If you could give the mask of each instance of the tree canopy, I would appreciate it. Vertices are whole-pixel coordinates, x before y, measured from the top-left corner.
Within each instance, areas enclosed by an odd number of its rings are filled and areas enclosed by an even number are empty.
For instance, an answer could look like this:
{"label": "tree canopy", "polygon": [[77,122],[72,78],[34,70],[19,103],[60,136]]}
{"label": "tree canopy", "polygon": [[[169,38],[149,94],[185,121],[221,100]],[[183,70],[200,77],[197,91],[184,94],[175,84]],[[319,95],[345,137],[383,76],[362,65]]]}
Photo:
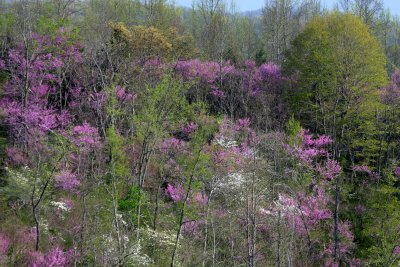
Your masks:
{"label": "tree canopy", "polygon": [[330,135],[335,139],[337,146],[336,151],[339,155],[349,149],[357,150],[355,157],[365,157],[367,152],[370,157],[374,157],[375,144],[370,143],[377,131],[374,125],[375,113],[380,107],[379,88],[387,84],[387,76],[385,67],[386,59],[378,41],[370,32],[368,28],[360,19],[348,13],[342,14],[336,12],[314,18],[296,38],[287,53],[287,59],[285,63],[285,70],[298,79],[293,88],[287,90],[287,98],[296,116],[305,126],[318,132]]}

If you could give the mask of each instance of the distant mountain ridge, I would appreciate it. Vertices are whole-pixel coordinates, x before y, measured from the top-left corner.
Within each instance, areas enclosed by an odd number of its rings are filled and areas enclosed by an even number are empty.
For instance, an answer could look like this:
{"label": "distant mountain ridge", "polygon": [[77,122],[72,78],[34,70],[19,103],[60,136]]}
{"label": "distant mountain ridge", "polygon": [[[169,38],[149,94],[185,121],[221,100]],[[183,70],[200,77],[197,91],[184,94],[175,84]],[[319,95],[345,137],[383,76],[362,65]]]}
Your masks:
{"label": "distant mountain ridge", "polygon": [[[250,18],[257,18],[262,16],[263,9],[261,8],[259,9],[247,11],[241,11],[237,13],[240,14],[242,16]],[[181,5],[177,5],[176,7],[178,7],[182,9],[185,15],[189,14],[189,13],[192,9],[192,7],[189,7]]]}
{"label": "distant mountain ridge", "polygon": [[249,11],[240,12],[241,15],[251,18],[254,18],[262,16],[263,9],[262,8],[258,9]]}

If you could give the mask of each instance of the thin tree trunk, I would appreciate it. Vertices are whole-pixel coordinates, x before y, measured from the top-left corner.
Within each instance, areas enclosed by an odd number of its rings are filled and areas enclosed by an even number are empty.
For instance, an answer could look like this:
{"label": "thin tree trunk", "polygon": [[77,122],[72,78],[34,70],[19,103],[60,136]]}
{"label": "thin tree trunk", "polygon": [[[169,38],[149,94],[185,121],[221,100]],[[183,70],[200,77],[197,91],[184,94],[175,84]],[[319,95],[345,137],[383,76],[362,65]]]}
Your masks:
{"label": "thin tree trunk", "polygon": [[336,178],[335,198],[335,203],[334,222],[334,255],[333,255],[335,264],[336,263],[340,260],[339,257],[339,232],[338,226],[339,220],[339,198],[340,192],[339,177]]}
{"label": "thin tree trunk", "polygon": [[277,230],[277,234],[276,257],[276,264],[275,262],[276,267],[280,267],[281,266],[280,257],[280,252],[281,246],[280,248],[281,236],[281,231],[280,227],[281,221],[281,212],[279,209],[278,213]]}
{"label": "thin tree trunk", "polygon": [[116,230],[118,245],[119,257],[122,253],[121,237],[118,219],[117,207],[118,207],[117,201],[118,195],[117,197],[117,192],[114,175],[113,174],[112,181],[112,198],[113,208],[114,222]]}
{"label": "thin tree trunk", "polygon": [[188,186],[184,200],[182,204],[182,206],[179,217],[179,224],[172,255],[171,263],[171,267],[175,267],[175,261],[176,253],[182,228],[184,213],[184,212],[188,198],[190,193],[195,171],[200,158],[200,155],[203,148],[201,148],[198,152],[193,169],[190,176]]}
{"label": "thin tree trunk", "polygon": [[215,266],[216,250],[216,236],[215,232],[214,221],[212,217],[211,220],[211,224],[213,235],[213,246],[212,261],[212,265],[213,267]]}
{"label": "thin tree trunk", "polygon": [[211,197],[212,192],[211,191],[210,196],[207,202],[206,211],[205,228],[204,246],[203,247],[203,259],[202,266],[205,267],[207,256],[207,250],[208,232],[208,225],[209,209],[209,205]]}

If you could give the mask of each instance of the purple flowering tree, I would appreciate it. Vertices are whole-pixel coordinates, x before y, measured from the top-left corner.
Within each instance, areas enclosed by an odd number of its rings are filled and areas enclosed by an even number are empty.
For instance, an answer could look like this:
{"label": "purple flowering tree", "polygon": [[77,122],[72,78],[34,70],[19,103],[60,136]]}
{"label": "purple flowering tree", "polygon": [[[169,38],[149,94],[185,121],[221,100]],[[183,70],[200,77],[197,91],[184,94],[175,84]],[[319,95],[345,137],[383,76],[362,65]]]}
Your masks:
{"label": "purple flowering tree", "polygon": [[175,72],[184,80],[194,83],[188,94],[189,99],[206,101],[210,103],[212,111],[217,113],[221,112],[228,115],[231,118],[249,117],[256,126],[269,130],[281,124],[284,118],[285,106],[281,96],[285,79],[278,65],[271,63],[261,65],[257,67],[254,61],[248,61],[244,62],[243,67],[236,67],[228,62],[220,64],[216,62],[202,62],[198,60],[192,60],[190,61],[179,61],[174,68]]}
{"label": "purple flowering tree", "polygon": [[[350,221],[341,221],[338,216],[339,212],[338,207],[338,182],[342,169],[338,161],[331,158],[331,154],[329,149],[332,141],[328,136],[318,136],[314,137],[309,131],[301,130],[298,141],[286,146],[286,150],[292,156],[295,161],[295,165],[301,167],[299,170],[302,180],[309,176],[310,189],[303,191],[296,190],[290,194],[280,195],[278,200],[270,212],[279,213],[287,220],[289,225],[307,245],[310,254],[313,262],[321,262],[328,266],[333,266],[337,265],[339,261],[345,261],[354,248],[352,229]],[[317,232],[324,237],[315,238]]]}
{"label": "purple flowering tree", "polygon": [[[17,168],[24,166],[21,173],[28,174],[25,178],[30,181],[18,180],[22,187],[25,183],[32,186],[30,190],[30,203],[34,225],[34,241],[32,245],[36,252],[40,254],[41,238],[46,237],[41,230],[42,218],[41,206],[48,196],[48,192],[54,181],[56,188],[72,190],[76,190],[79,184],[78,180],[72,176],[62,172],[56,175],[60,167],[59,165],[67,153],[63,135],[66,129],[70,127],[73,121],[70,109],[70,104],[80,93],[79,83],[73,77],[74,69],[82,63],[83,59],[80,46],[72,41],[68,32],[62,29],[53,36],[33,33],[26,39],[8,51],[7,57],[0,67],[9,72],[9,78],[4,87],[4,93],[0,101],[0,107],[3,112],[11,146],[6,148],[7,162],[10,167]],[[67,265],[59,256],[45,258],[45,263],[31,264],[35,266],[58,266]],[[24,179],[17,175],[16,179]]]}

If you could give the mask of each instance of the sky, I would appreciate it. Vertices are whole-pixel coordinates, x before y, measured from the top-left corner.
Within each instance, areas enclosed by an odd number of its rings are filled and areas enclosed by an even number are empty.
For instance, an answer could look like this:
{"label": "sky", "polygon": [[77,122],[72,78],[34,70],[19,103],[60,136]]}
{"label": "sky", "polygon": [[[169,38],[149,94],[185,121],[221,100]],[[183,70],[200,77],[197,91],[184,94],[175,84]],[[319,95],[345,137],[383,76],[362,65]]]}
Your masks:
{"label": "sky", "polygon": [[[256,10],[261,8],[264,6],[265,0],[235,0],[236,8],[239,11],[247,11]],[[396,15],[400,15],[400,0],[383,0],[385,7],[385,9],[390,9],[391,13]],[[191,7],[192,3],[192,0],[175,0],[176,4],[182,6]],[[322,1],[326,7],[331,7],[338,1],[334,0],[322,0]],[[228,3],[231,0],[227,0]]]}

